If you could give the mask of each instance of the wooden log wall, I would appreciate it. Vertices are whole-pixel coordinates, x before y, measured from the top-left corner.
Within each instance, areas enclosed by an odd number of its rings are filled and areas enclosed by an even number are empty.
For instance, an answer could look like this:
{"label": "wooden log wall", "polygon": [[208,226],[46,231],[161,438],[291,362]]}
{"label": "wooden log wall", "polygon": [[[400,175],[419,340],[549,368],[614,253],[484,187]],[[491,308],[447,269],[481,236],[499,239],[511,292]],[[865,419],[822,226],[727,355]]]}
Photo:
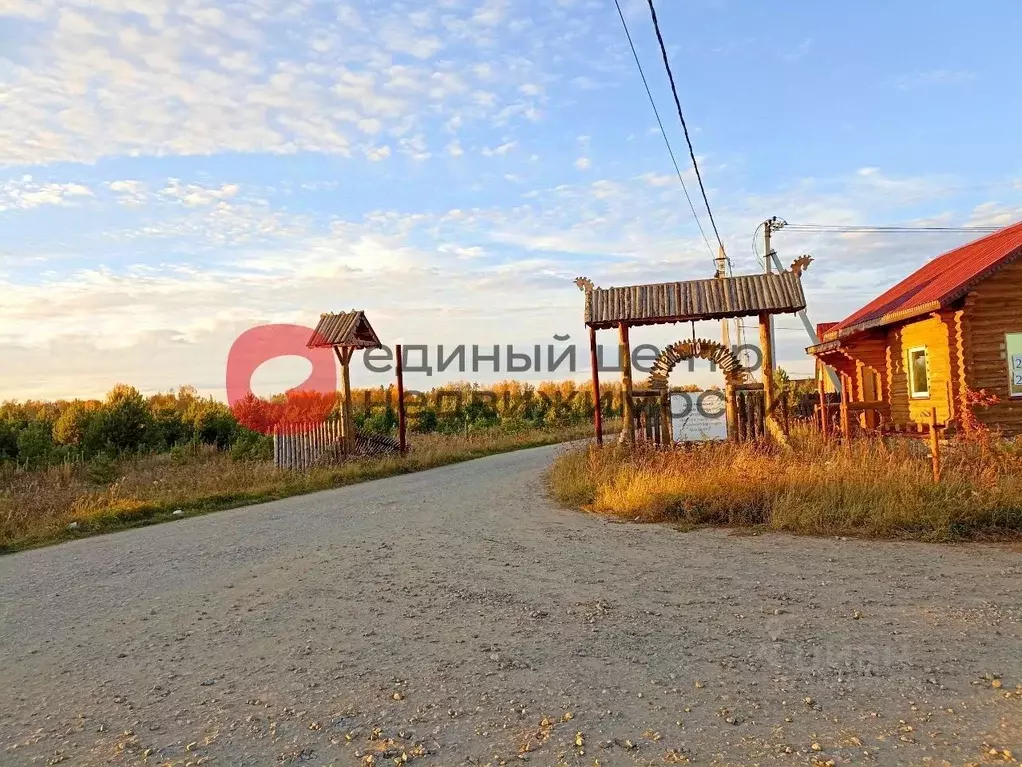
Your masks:
{"label": "wooden log wall", "polygon": [[987,408],[975,408],[974,413],[978,421],[1009,436],[1022,434],[1022,397],[1011,397],[1009,363],[1006,346],[1006,334],[1022,333],[1022,259],[1019,259],[988,279],[978,284],[967,296],[964,303],[964,316],[956,318],[958,336],[954,352],[960,361],[955,368],[966,387],[974,391],[983,389],[999,398],[999,403]]}

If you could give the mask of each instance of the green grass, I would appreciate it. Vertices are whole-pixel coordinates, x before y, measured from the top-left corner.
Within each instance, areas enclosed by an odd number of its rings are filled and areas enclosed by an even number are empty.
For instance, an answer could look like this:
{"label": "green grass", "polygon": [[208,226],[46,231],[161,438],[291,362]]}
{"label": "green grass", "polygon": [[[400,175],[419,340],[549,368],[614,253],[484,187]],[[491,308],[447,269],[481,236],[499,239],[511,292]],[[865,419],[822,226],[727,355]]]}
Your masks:
{"label": "green grass", "polygon": [[[483,430],[467,436],[426,435],[412,438],[410,454],[354,461],[338,466],[317,468],[307,472],[279,472],[266,461],[235,461],[223,453],[207,450],[188,455],[183,459],[166,454],[121,461],[116,466],[115,477],[109,485],[97,485],[87,466],[63,466],[35,472],[10,472],[0,477],[0,555],[6,553],[233,508],[247,506],[433,468],[497,454],[584,438],[592,434],[589,426],[578,426],[505,432],[499,429]],[[77,523],[77,529],[69,529],[70,523]],[[184,515],[172,515],[179,508]]]}

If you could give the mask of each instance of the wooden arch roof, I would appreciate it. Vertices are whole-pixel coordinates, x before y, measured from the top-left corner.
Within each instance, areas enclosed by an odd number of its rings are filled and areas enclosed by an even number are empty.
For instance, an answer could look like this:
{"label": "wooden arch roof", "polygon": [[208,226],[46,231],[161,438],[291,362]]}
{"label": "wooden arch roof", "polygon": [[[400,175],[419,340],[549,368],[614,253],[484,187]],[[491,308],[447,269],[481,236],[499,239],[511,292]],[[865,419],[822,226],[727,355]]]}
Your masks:
{"label": "wooden arch roof", "polygon": [[579,278],[574,282],[586,293],[585,324],[595,328],[610,328],[622,323],[633,326],[731,318],[772,314],[795,313],[806,308],[806,301],[801,282],[801,274],[812,259],[805,256],[796,261],[789,271],[603,289],[596,287],[587,278]]}

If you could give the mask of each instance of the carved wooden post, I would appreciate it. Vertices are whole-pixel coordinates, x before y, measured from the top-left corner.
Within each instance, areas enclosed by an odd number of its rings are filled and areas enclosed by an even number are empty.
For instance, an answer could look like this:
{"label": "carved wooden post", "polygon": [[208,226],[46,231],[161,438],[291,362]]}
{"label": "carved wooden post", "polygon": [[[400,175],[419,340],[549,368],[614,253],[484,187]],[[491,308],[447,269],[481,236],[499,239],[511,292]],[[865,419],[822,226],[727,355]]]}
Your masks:
{"label": "carved wooden post", "polygon": [[403,377],[403,350],[401,344],[397,344],[395,349],[396,355],[396,364],[398,425],[399,450],[402,455],[406,453],[406,414]]}
{"label": "carved wooden post", "polygon": [[841,395],[840,414],[842,434],[845,441],[849,442],[851,434],[851,430],[849,408],[849,397],[848,393],[850,382],[847,375],[843,375],[841,382]]}
{"label": "carved wooden post", "polygon": [[821,375],[818,380],[819,411],[820,415],[820,427],[822,435],[826,440],[829,430],[829,420],[827,406],[827,401],[825,389],[825,380]]}
{"label": "carved wooden post", "polygon": [[601,447],[603,443],[602,414],[602,407],[600,391],[598,349],[597,343],[596,328],[591,325],[589,329],[591,358],[594,416],[594,423],[596,444]]}
{"label": "carved wooden post", "polygon": [[770,314],[764,313],[759,315],[760,339],[762,362],[762,370],[764,405],[764,420],[773,417],[775,404],[774,395],[774,354],[771,331]]}
{"label": "carved wooden post", "polygon": [[737,410],[736,391],[732,383],[726,381],[725,388],[725,407],[726,431],[728,439],[740,439],[737,421]]}
{"label": "carved wooden post", "polygon": [[340,347],[334,346],[335,353],[342,366],[342,384],[343,388],[342,417],[342,437],[345,453],[350,456],[354,451],[355,442],[351,396],[349,364],[355,349],[349,347]]}
{"label": "carved wooden post", "polygon": [[623,374],[623,411],[625,442],[629,445],[635,446],[635,429],[633,403],[633,391],[630,348],[628,325],[621,321],[619,325],[620,341],[620,358]]}
{"label": "carved wooden post", "polygon": [[674,439],[672,418],[671,397],[670,390],[666,389],[661,393],[660,406],[661,420],[662,444],[666,447],[673,445]]}
{"label": "carved wooden post", "polygon": [[937,412],[936,408],[932,408],[930,412],[930,441],[932,464],[933,477],[935,483],[939,483],[941,475],[941,457],[940,452],[939,429],[937,421]]}

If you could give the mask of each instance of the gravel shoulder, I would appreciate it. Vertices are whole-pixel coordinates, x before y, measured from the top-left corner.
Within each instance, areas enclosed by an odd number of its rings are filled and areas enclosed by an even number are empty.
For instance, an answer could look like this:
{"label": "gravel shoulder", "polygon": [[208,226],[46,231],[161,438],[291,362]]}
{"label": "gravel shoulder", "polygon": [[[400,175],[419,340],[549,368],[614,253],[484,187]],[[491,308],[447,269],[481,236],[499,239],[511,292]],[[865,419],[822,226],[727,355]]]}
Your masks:
{"label": "gravel shoulder", "polygon": [[685,763],[716,764],[1003,764],[1022,756],[1022,553],[1012,547],[975,544],[952,546],[675,530],[668,526],[619,524],[557,507],[547,499],[541,475],[560,447],[529,450],[0,558],[0,765],[342,765],[417,762],[427,765],[533,763],[593,765]]}

